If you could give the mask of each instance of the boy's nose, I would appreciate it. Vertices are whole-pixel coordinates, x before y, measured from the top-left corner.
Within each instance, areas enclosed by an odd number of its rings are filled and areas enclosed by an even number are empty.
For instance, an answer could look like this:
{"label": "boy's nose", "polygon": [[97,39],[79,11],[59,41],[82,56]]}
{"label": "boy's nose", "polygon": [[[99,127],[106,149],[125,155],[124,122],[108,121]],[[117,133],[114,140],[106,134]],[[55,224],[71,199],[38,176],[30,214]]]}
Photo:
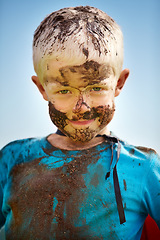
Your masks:
{"label": "boy's nose", "polygon": [[87,111],[90,111],[90,108],[86,102],[86,100],[85,102],[83,96],[80,96],[78,100],[73,109],[73,112],[76,113],[83,113]]}

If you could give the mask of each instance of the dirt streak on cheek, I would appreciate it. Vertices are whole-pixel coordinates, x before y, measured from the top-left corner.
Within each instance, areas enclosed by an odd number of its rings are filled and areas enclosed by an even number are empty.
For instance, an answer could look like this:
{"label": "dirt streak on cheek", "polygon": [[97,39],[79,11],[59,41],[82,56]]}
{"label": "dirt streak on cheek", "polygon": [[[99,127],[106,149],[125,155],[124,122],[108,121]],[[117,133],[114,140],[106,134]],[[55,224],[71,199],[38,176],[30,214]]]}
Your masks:
{"label": "dirt streak on cheek", "polygon": [[108,125],[109,123],[112,119],[114,115],[115,109],[115,105],[113,101],[112,107],[111,109],[109,105],[107,106],[98,106],[96,110],[97,113],[99,117],[99,121],[101,125],[101,127]]}
{"label": "dirt streak on cheek", "polygon": [[68,119],[65,113],[63,113],[57,110],[51,102],[49,102],[49,114],[52,121],[58,128],[63,129],[64,129],[67,124],[66,120]]}

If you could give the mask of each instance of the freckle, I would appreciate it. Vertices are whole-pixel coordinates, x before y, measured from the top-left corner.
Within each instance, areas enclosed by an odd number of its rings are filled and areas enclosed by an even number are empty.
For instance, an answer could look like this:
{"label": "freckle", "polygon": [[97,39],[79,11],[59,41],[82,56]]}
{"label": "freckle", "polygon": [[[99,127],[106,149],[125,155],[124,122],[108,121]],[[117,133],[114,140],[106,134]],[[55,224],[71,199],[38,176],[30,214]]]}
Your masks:
{"label": "freckle", "polygon": [[49,70],[49,65],[47,63],[47,70]]}

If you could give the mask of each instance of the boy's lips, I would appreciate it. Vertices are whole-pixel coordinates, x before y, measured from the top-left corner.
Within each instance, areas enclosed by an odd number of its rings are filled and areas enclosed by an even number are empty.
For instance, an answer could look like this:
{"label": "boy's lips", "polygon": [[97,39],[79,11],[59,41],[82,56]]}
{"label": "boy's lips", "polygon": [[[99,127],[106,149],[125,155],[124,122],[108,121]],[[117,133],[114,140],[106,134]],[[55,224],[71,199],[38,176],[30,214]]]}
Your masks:
{"label": "boy's lips", "polygon": [[91,123],[96,119],[92,119],[90,120],[82,120],[74,121],[70,120],[70,122],[74,125],[86,125]]}

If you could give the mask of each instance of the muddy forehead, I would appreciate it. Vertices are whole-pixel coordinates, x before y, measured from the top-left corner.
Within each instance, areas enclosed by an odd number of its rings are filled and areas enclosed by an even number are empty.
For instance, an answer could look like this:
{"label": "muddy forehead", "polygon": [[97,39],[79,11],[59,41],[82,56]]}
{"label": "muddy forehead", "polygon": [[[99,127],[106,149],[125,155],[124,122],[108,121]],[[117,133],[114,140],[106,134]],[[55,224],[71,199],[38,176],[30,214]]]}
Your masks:
{"label": "muddy forehead", "polygon": [[[70,84],[70,82],[71,76],[76,78],[76,77],[82,80],[82,82],[83,82],[90,85],[98,84],[102,81],[108,78],[112,75],[114,74],[113,68],[107,64],[99,64],[98,62],[92,61],[86,61],[84,64],[76,66],[67,66],[59,68],[59,76],[58,76],[54,78],[53,77],[46,79],[48,83],[49,82],[54,81],[59,83],[64,86],[69,86]],[[47,67],[48,72],[50,69],[49,64]]]}

